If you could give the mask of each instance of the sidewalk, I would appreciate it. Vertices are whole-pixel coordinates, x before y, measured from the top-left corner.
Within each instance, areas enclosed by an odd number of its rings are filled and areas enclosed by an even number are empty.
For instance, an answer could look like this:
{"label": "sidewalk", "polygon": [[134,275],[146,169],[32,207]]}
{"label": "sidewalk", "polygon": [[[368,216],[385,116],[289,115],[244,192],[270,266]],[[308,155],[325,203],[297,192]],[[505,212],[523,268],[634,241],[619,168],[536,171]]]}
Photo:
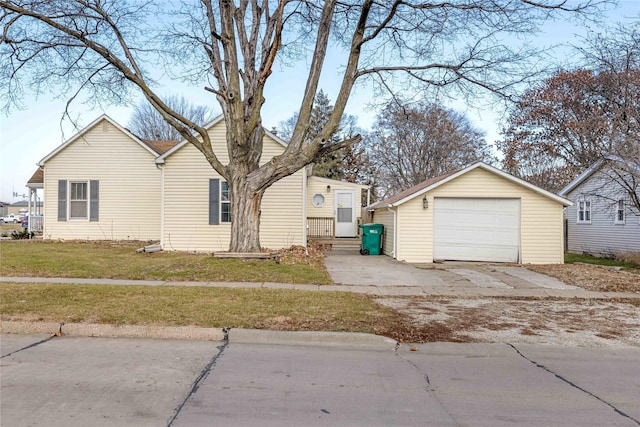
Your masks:
{"label": "sidewalk", "polygon": [[383,296],[436,296],[470,298],[476,297],[480,298],[485,297],[520,298],[524,297],[539,298],[550,298],[608,299],[621,298],[627,298],[640,299],[640,293],[620,292],[600,292],[588,291],[580,288],[570,289],[530,288],[487,288],[475,286],[447,285],[426,285],[422,286],[412,285],[407,286],[399,285],[354,285],[348,284],[330,285],[290,284],[267,282],[214,282],[129,280],[115,279],[65,278],[20,277],[0,277],[0,282],[31,283],[76,284],[132,285],[145,286],[190,286],[273,289],[286,289],[312,291],[341,291]]}

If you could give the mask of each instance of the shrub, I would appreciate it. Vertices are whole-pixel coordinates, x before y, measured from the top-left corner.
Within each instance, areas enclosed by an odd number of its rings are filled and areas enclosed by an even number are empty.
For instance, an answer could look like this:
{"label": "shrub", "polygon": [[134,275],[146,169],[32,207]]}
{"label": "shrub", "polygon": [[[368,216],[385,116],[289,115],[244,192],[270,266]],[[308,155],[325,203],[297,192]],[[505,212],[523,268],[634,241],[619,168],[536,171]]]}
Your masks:
{"label": "shrub", "polygon": [[30,232],[26,229],[21,229],[23,230],[16,230],[11,233],[11,238],[15,240],[24,239],[29,239],[33,237],[34,237],[35,233],[34,232]]}

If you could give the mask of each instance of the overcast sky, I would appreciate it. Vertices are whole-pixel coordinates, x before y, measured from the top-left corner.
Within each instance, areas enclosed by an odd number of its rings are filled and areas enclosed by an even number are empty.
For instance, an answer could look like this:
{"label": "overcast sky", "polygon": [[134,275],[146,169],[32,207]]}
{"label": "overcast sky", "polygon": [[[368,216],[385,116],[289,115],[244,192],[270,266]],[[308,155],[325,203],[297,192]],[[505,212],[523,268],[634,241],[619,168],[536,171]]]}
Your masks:
{"label": "overcast sky", "polygon": [[[0,113],[0,201],[12,203],[23,198],[12,193],[27,194],[26,183],[36,169],[36,163],[77,132],[68,120],[61,122],[67,99],[57,99],[53,96],[41,96],[37,98],[25,98],[23,102],[25,109],[14,110],[8,114]],[[268,129],[278,126],[280,121],[286,120],[297,110],[306,80],[306,71],[296,72],[295,68],[277,68],[269,79],[265,93],[266,102],[263,108],[263,125]],[[102,114],[106,114],[122,125],[126,127],[133,107],[109,107],[105,109],[89,109],[81,103],[73,103],[70,109],[72,115],[83,126],[90,123]],[[346,113],[357,116],[359,126],[366,129],[373,124],[376,112],[366,107],[372,101],[367,87],[357,87],[350,100]],[[468,109],[467,113],[474,124],[486,133],[488,142],[492,143],[499,137],[500,115],[492,110]],[[586,27],[575,28],[566,24],[555,23],[547,27],[545,33],[538,35],[539,44],[576,42],[576,35],[584,34]],[[194,104],[213,105],[220,111],[217,102],[212,94],[203,90],[174,85],[167,81],[160,93],[183,95]],[[638,18],[640,14],[640,0],[621,0],[618,8],[609,11],[608,21],[612,24],[619,22],[631,22],[630,18]],[[325,68],[320,85],[331,100],[335,100],[341,79],[337,69]],[[456,102],[450,106],[464,112],[466,106],[461,102]],[[570,50],[564,50],[560,55],[569,55]],[[560,62],[566,62],[561,58],[555,58]]]}

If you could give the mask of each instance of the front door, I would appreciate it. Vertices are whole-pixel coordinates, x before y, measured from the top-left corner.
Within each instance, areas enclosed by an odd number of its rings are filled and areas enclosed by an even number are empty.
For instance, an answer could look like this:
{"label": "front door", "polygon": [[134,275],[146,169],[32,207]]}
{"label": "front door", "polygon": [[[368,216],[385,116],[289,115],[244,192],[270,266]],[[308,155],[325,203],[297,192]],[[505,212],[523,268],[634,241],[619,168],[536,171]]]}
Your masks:
{"label": "front door", "polygon": [[334,213],[336,222],[335,237],[357,237],[357,228],[355,202],[355,190],[334,190]]}

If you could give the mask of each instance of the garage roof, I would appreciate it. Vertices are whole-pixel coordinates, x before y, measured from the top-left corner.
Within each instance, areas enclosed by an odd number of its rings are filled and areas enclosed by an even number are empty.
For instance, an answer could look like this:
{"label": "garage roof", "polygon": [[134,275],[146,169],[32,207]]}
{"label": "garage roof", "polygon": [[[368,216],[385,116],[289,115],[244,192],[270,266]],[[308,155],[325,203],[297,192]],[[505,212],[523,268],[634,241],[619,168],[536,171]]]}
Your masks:
{"label": "garage roof", "polygon": [[438,187],[463,175],[477,168],[480,168],[500,176],[518,185],[522,186],[560,203],[564,206],[570,206],[574,203],[566,199],[527,182],[489,165],[483,162],[477,162],[467,167],[432,178],[425,181],[384,200],[373,204],[366,209],[371,210],[390,207],[395,207]]}

